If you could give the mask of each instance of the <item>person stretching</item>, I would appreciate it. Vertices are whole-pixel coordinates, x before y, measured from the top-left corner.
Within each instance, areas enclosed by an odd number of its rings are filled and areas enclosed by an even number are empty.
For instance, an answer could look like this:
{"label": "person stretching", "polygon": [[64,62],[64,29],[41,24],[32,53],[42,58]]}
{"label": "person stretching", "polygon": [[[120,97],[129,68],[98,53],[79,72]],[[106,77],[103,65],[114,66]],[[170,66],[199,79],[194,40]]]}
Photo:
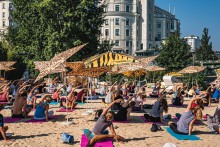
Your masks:
{"label": "person stretching", "polygon": [[193,127],[194,123],[197,119],[201,119],[202,117],[202,109],[203,109],[202,105],[197,105],[197,106],[193,108],[191,107],[194,102],[199,100],[203,100],[205,98],[193,98],[189,103],[185,111],[181,116],[179,120],[176,124],[172,122],[168,122],[169,127],[176,133],[179,134],[191,135],[191,134]]}
{"label": "person stretching", "polygon": [[165,97],[167,93],[163,94],[162,96],[162,93],[159,99],[155,102],[150,113],[148,113],[144,114],[145,119],[150,122],[162,122],[163,120],[163,112],[167,113],[168,112],[168,108],[167,99],[166,101]]}
{"label": "person stretching", "polygon": [[53,115],[54,114],[53,110],[49,111],[49,104],[48,104],[49,102],[47,98],[46,103],[44,103],[44,99],[49,96],[51,96],[51,94],[45,94],[42,98],[39,103],[36,107],[36,109],[34,113],[34,119],[37,120],[45,120],[45,118],[47,122],[49,118],[49,117]]}
{"label": "person stretching", "polygon": [[[124,138],[118,135],[116,135],[116,133],[114,129],[113,124],[111,120],[112,120],[114,116],[114,112],[108,111],[115,103],[119,103],[122,101],[119,99],[113,102],[102,112],[97,121],[95,124],[94,128],[93,128],[92,132],[87,129],[88,130],[84,130],[84,133],[89,141],[87,145],[87,147],[94,147],[95,143],[101,140],[109,138],[114,138],[118,143],[119,141],[120,140],[124,140]],[[111,133],[111,135],[106,132],[106,130],[109,126]]]}

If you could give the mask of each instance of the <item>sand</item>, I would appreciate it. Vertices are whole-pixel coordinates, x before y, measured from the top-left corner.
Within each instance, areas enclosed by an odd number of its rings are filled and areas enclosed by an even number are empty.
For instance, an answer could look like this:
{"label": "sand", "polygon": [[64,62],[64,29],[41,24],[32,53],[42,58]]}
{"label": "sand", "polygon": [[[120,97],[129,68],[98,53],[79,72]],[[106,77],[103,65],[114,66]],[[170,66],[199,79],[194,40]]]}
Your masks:
{"label": "sand", "polygon": [[[5,146],[28,147],[51,147],[49,146],[58,147],[67,147],[71,145],[63,143],[61,139],[61,134],[64,132],[68,133],[74,136],[74,143],[72,146],[79,147],[82,133],[84,128],[92,129],[94,123],[94,114],[88,116],[84,116],[80,115],[86,110],[86,105],[80,106],[78,105],[76,110],[68,113],[68,116],[74,124],[67,126],[61,124],[66,120],[67,112],[55,112],[55,115],[60,115],[58,118],[41,124],[33,123],[25,123],[23,122],[4,124],[10,127],[9,128],[8,133],[15,133],[11,138],[16,140],[12,142],[0,141],[0,146]],[[132,122],[126,124],[122,123],[114,123],[114,126],[117,126],[116,133],[126,138],[126,142],[122,144],[120,143],[114,142],[114,147],[137,147],[135,146],[144,147],[148,146],[157,147],[161,147],[167,142],[171,142],[176,144],[181,147],[182,146],[203,146],[201,147],[210,146],[220,146],[219,143],[220,135],[212,134],[209,130],[205,125],[196,125],[193,130],[196,131],[198,137],[202,139],[199,141],[179,141],[177,140],[165,131],[155,132],[150,131],[151,124],[147,124],[138,116],[143,116],[144,113],[131,113]],[[89,104],[89,108],[91,106],[97,109],[106,107],[100,100],[96,100]],[[168,113],[172,115],[172,116],[176,113],[182,113],[186,108],[182,108],[170,107]],[[217,105],[215,104],[212,105],[214,106],[205,108],[202,114],[213,114]],[[0,112],[6,117],[10,115],[10,109],[5,109]],[[155,99],[148,98],[145,103],[151,104],[155,102]],[[59,110],[58,106],[50,106],[54,111]],[[33,115],[33,112],[30,113]],[[162,127],[165,125],[161,125]]]}

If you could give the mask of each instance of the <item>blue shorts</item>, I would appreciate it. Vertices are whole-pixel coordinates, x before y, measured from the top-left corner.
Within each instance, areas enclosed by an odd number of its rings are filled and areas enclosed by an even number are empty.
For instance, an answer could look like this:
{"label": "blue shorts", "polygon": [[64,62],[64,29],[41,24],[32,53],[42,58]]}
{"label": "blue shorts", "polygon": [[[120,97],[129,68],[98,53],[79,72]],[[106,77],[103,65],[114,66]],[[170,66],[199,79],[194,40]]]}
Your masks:
{"label": "blue shorts", "polygon": [[[84,131],[83,132],[87,139],[90,140],[94,137],[94,134],[88,129],[84,129]],[[105,131],[101,134],[109,134],[109,131],[107,130],[103,130]]]}

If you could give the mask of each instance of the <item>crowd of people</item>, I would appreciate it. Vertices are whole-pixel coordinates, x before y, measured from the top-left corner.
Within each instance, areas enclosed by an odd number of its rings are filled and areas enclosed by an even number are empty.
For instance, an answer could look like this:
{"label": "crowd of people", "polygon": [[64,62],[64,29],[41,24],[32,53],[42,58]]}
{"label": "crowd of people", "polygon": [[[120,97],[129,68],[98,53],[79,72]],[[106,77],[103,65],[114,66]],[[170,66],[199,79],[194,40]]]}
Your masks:
{"label": "crowd of people", "polygon": [[[169,106],[183,106],[185,99],[190,100],[186,109],[182,114],[176,114],[178,121],[177,123],[172,122],[168,122],[168,125],[175,133],[180,134],[191,135],[193,127],[196,121],[203,119],[202,111],[204,110],[204,106],[209,106],[214,102],[219,102],[219,83],[211,83],[207,90],[202,92],[198,84],[197,84],[188,90],[187,85],[177,85],[171,90],[167,91],[166,88],[161,86],[161,82],[156,83],[151,92],[147,91],[148,84],[137,86],[137,81],[129,82],[125,82],[124,77],[110,86],[105,83],[99,86],[99,91],[96,91],[97,86],[94,82],[90,84],[86,83],[83,84],[79,82],[75,84],[71,82],[67,85],[63,85],[58,86],[58,76],[52,82],[52,84],[48,87],[45,82],[35,84],[32,80],[27,81],[19,80],[12,81],[0,87],[0,110],[4,108],[5,105],[12,105],[11,110],[11,118],[27,118],[29,113],[34,110],[34,119],[39,120],[44,120],[48,121],[49,119],[54,113],[50,108],[51,101],[59,103],[59,107],[62,107],[72,109],[76,107],[77,103],[84,103],[87,98],[91,98],[98,99],[98,97],[103,97],[102,101],[107,105],[107,108],[103,110],[101,109],[96,112],[96,122],[92,130],[85,129],[84,132],[89,141],[88,146],[94,146],[95,143],[106,138],[112,138],[118,141],[123,141],[124,137],[116,134],[113,124],[114,121],[130,121],[132,117],[131,116],[131,111],[144,112],[143,117],[149,122],[164,122],[164,114],[168,114],[168,110]],[[220,131],[220,127],[218,126],[220,118],[220,102],[213,116],[208,114],[206,115],[210,127],[219,134]],[[0,131],[4,140],[8,140],[5,134],[9,127],[4,126],[3,115],[0,115]],[[149,97],[155,98],[155,103],[151,106],[148,114],[144,110],[145,106],[149,106],[149,104],[144,104]],[[171,105],[168,104],[168,96],[171,100]],[[109,127],[111,135],[106,129]],[[89,94],[91,95],[86,98]]]}

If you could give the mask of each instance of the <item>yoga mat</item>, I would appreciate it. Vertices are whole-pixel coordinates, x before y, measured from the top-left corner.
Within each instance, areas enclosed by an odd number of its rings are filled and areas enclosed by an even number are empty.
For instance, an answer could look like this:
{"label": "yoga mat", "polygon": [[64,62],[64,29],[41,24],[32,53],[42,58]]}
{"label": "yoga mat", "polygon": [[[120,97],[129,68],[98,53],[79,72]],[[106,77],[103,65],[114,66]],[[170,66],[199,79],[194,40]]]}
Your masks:
{"label": "yoga mat", "polygon": [[76,109],[74,107],[71,111],[71,109],[61,108],[55,112],[72,112]]}
{"label": "yoga mat", "polygon": [[148,122],[145,118],[144,116],[140,116],[140,117],[145,123],[150,124],[156,123],[157,124],[163,124],[163,122]]}
{"label": "yoga mat", "polygon": [[[111,139],[107,139],[100,142],[97,142],[94,147],[114,147]],[[87,145],[89,141],[84,134],[82,134],[81,141],[81,147],[86,147],[86,145]]]}
{"label": "yoga mat", "polygon": [[202,140],[200,138],[195,135],[183,135],[174,133],[172,129],[169,127],[164,127],[164,128],[170,135],[174,137],[178,140],[189,140],[193,141],[198,140]]}
{"label": "yoga mat", "polygon": [[129,123],[129,121],[128,120],[124,121],[118,121],[112,120],[113,123]]}
{"label": "yoga mat", "polygon": [[[46,119],[42,120],[36,120],[33,118],[24,122],[27,123],[37,123],[42,124],[40,123],[46,122]],[[58,115],[52,115],[54,116],[50,116],[49,119],[49,120],[54,119],[58,117]]]}
{"label": "yoga mat", "polygon": [[22,118],[17,118],[8,117],[4,118],[4,123],[14,123],[20,120],[22,120]]}
{"label": "yoga mat", "polygon": [[60,102],[55,102],[53,101],[48,104],[53,105],[58,105],[59,103]]}
{"label": "yoga mat", "polygon": [[77,101],[78,105],[82,106],[87,103],[78,102]]}

